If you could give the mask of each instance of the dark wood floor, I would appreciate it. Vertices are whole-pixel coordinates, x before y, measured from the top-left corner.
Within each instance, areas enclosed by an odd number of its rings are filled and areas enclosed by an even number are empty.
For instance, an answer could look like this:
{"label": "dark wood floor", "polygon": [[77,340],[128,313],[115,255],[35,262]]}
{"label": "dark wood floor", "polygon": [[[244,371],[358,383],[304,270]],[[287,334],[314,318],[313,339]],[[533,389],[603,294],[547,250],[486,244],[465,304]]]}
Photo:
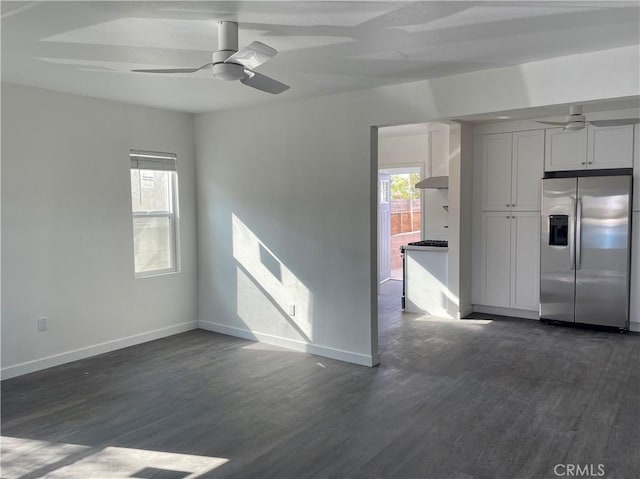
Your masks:
{"label": "dark wood floor", "polygon": [[399,312],[399,284],[393,281],[383,287],[380,306],[382,364],[376,368],[362,367],[198,330],[2,382],[3,478],[129,477],[171,479],[216,478],[372,478],[487,479],[554,478],[555,464],[593,465],[595,475],[603,466],[606,479],[640,478],[640,336],[546,326],[530,320],[508,319],[458,321],[430,320]]}

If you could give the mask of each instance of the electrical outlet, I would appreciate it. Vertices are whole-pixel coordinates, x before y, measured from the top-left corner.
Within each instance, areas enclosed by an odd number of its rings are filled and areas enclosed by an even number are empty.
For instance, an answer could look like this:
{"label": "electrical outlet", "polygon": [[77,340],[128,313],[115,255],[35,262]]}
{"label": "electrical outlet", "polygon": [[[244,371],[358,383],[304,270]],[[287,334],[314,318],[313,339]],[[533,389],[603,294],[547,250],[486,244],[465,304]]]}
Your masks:
{"label": "electrical outlet", "polygon": [[288,308],[288,314],[291,316],[295,316],[295,304],[290,304]]}
{"label": "electrical outlet", "polygon": [[48,326],[47,322],[48,318],[46,317],[41,317],[43,318],[38,318],[37,322],[38,332],[44,332],[48,330]]}

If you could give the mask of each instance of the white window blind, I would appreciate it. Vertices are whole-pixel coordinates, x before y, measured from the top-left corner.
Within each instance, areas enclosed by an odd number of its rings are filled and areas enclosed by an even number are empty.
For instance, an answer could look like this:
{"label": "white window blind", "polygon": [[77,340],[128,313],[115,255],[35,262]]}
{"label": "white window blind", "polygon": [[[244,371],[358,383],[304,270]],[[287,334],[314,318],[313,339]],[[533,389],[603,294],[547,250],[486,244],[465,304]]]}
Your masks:
{"label": "white window blind", "polygon": [[130,153],[131,169],[143,169],[161,171],[176,171],[176,155],[168,153],[161,153],[135,150],[131,150]]}

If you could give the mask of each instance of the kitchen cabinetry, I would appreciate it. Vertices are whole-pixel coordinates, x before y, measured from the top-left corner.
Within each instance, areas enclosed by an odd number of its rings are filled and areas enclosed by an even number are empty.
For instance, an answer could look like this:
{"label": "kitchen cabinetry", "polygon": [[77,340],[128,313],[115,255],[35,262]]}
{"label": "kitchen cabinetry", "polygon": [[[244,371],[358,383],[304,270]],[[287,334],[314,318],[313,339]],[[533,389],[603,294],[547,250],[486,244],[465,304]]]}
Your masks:
{"label": "kitchen cabinetry", "polygon": [[414,313],[427,314],[440,317],[449,318],[449,301],[450,295],[448,289],[448,256],[446,248],[424,248],[407,246],[404,252],[405,284],[405,311]]}
{"label": "kitchen cabinetry", "polygon": [[632,167],[634,126],[630,125],[603,127],[596,127],[589,125],[581,130],[564,130],[560,128],[546,129],[545,152],[545,171],[553,171],[591,169],[624,168]]}
{"label": "kitchen cabinetry", "polygon": [[475,300],[483,305],[526,310],[537,310],[539,298],[539,212],[482,212],[481,216],[480,269],[477,285],[481,288]]}
{"label": "kitchen cabinetry", "polygon": [[520,132],[485,135],[481,137],[482,198],[482,211],[534,211],[540,209],[540,181],[543,175],[544,153],[544,130],[534,130]]}
{"label": "kitchen cabinetry", "polygon": [[537,311],[539,307],[539,274],[540,262],[539,258],[540,244],[540,212],[520,212],[511,216],[511,245],[510,308]]}

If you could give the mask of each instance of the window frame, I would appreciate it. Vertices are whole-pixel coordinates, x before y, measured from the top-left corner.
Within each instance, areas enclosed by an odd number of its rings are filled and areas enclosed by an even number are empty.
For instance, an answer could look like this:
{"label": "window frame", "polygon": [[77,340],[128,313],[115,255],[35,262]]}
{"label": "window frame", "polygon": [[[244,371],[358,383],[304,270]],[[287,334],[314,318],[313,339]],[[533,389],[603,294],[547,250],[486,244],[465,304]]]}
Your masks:
{"label": "window frame", "polygon": [[168,171],[169,182],[168,186],[169,190],[169,210],[164,210],[134,211],[131,204],[132,220],[132,229],[135,229],[135,218],[169,218],[169,224],[170,239],[169,244],[169,254],[170,267],[161,269],[156,269],[140,272],[136,271],[135,252],[135,236],[134,238],[133,256],[134,275],[136,279],[180,273],[180,252],[178,188],[177,155],[172,153],[144,151],[138,150],[130,150],[129,158],[131,163],[132,158],[145,157],[152,158],[173,159],[175,165],[174,169],[134,168],[130,166],[129,171],[129,176],[131,180],[131,171],[137,169],[140,175],[142,170],[157,171]]}

